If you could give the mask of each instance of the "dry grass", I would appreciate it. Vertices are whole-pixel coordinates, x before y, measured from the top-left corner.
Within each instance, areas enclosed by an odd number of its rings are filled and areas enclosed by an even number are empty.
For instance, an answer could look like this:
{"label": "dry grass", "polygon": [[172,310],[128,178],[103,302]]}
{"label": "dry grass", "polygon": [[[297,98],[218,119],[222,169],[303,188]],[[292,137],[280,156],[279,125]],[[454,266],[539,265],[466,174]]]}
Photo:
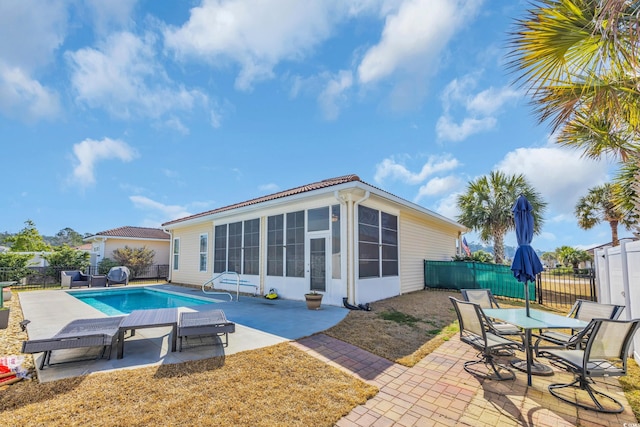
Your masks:
{"label": "dry grass", "polygon": [[[0,392],[1,425],[45,425],[50,426],[85,425],[234,425],[243,426],[300,425],[331,426],[352,409],[376,394],[376,389],[311,357],[287,344],[231,355],[223,359],[209,359],[179,364],[104,373],[40,384],[36,381],[25,381],[15,384]],[[353,311],[339,324],[328,330],[327,334],[407,366],[412,366],[456,332],[455,313],[447,296],[460,296],[456,291],[420,291],[371,304],[372,311]],[[21,312],[17,298],[13,298],[10,329],[0,332],[0,355],[19,354],[21,342],[28,337],[20,329]],[[640,415],[640,369],[631,361],[629,375],[621,381],[636,417]],[[33,366],[32,358],[27,356],[27,366]],[[503,307],[519,304],[503,302]]]}
{"label": "dry grass", "polygon": [[296,425],[332,425],[353,408],[375,395],[376,389],[284,343],[274,346],[229,356],[222,360],[214,358],[179,364],[104,373],[40,384],[33,382],[16,384],[4,392],[0,401],[0,410],[4,425],[38,425],[57,426],[80,425],[224,425],[247,426]]}
{"label": "dry grass", "polygon": [[449,299],[450,295],[460,297],[459,292],[425,290],[419,291],[372,303],[372,311],[351,311],[341,323],[325,331],[327,335],[350,343],[377,355],[407,366],[413,366],[457,331],[456,327],[449,327],[456,319],[456,314]]}

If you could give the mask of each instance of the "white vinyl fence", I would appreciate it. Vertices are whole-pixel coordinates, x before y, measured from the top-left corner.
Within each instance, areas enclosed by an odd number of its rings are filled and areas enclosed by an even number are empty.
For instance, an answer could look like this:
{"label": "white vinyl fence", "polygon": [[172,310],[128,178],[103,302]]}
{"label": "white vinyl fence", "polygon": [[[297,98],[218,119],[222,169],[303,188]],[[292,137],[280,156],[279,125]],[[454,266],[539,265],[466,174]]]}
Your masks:
{"label": "white vinyl fence", "polygon": [[[626,310],[622,313],[621,318],[632,319],[640,317],[640,241],[628,242],[621,242],[620,246],[601,249],[595,251],[594,261],[596,272],[598,302],[626,305]],[[636,333],[632,347],[634,359],[640,366],[640,333]]]}

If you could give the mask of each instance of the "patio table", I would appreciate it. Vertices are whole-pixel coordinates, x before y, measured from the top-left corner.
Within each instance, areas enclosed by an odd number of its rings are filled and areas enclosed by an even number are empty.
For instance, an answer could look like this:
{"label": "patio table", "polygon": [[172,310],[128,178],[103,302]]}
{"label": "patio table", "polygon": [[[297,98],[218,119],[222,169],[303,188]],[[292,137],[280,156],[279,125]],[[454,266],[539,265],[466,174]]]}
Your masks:
{"label": "patio table", "polygon": [[525,331],[525,338],[524,343],[525,345],[527,380],[528,387],[532,385],[532,365],[534,364],[533,355],[533,351],[531,343],[531,331],[534,329],[571,329],[580,330],[585,328],[588,324],[588,322],[535,309],[530,309],[530,315],[526,316],[526,308],[519,309],[483,309],[484,313],[491,318],[499,319],[517,326]]}
{"label": "patio table", "polygon": [[132,311],[128,316],[126,316],[120,325],[118,332],[118,349],[117,358],[122,360],[124,351],[124,335],[127,330],[131,330],[133,336],[136,329],[163,327],[172,326],[171,339],[171,351],[176,352],[177,334],[177,326],[178,310],[175,308],[163,308],[161,309],[137,310]]}

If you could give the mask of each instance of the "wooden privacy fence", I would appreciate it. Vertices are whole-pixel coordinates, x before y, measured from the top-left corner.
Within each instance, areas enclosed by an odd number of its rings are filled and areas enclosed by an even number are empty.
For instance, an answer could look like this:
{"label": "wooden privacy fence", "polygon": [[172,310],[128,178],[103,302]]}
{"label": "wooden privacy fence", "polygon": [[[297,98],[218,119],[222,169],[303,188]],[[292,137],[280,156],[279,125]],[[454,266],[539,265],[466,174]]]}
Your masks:
{"label": "wooden privacy fence", "polygon": [[[455,289],[471,289],[486,288],[490,289],[494,295],[521,300],[524,300],[524,284],[516,280],[509,265],[502,265],[486,263],[454,261],[438,261],[424,260],[424,288]],[[529,301],[536,301],[540,304],[562,308],[572,305],[576,299],[596,300],[595,277],[592,270],[580,270],[576,272],[572,269],[563,268],[546,270],[538,275],[535,283],[529,283]]]}

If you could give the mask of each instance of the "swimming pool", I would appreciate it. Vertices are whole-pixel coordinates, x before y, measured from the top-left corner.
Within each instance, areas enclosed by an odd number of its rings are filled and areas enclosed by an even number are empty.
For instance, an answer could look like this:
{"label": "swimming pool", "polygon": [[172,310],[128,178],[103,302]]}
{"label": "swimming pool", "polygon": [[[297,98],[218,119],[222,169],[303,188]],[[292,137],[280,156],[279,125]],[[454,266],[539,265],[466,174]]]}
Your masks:
{"label": "swimming pool", "polygon": [[72,292],[67,292],[72,296],[108,315],[117,315],[128,314],[135,310],[161,308],[184,307],[206,304],[215,303],[213,299],[198,298],[183,296],[172,293],[146,288],[134,288],[132,289],[121,289],[94,291]]}

